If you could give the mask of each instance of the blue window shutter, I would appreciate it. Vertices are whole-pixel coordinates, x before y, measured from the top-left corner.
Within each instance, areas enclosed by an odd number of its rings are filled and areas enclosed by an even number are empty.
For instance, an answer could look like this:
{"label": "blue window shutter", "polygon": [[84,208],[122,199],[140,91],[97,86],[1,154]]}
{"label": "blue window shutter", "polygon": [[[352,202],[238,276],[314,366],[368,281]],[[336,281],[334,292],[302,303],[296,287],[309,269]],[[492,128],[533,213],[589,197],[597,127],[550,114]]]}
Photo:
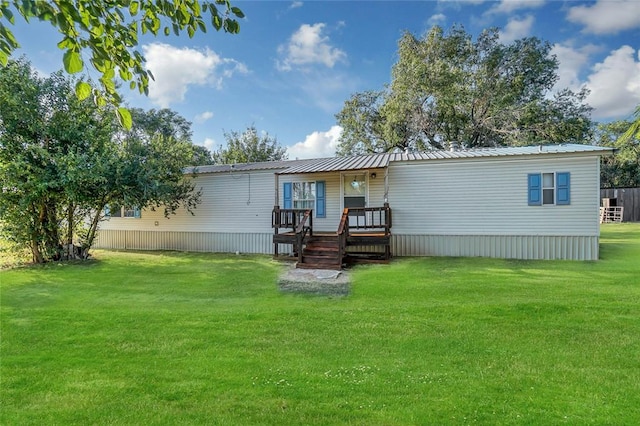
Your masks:
{"label": "blue window shutter", "polygon": [[283,208],[287,209],[291,209],[292,207],[292,183],[288,182],[283,184],[283,200],[284,206]]}
{"label": "blue window shutter", "polygon": [[141,209],[138,207],[134,207],[134,217],[137,218],[141,218]]}
{"label": "blue window shutter", "polygon": [[542,197],[541,178],[541,174],[528,174],[528,205],[542,205]]}
{"label": "blue window shutter", "polygon": [[326,217],[326,210],[325,181],[316,181],[316,217],[321,218]]}
{"label": "blue window shutter", "polygon": [[107,204],[104,208],[104,213],[105,217],[109,217],[111,216],[110,209],[110,208]]}
{"label": "blue window shutter", "polygon": [[570,172],[564,172],[562,173],[556,173],[556,186],[557,184],[556,193],[556,205],[570,205]]}

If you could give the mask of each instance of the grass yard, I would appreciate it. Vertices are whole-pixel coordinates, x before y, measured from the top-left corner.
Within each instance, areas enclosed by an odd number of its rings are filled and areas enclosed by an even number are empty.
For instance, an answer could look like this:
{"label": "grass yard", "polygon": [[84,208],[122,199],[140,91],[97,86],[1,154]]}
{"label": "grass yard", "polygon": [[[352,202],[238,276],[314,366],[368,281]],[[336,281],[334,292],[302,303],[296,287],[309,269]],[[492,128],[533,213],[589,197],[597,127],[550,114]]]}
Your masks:
{"label": "grass yard", "polygon": [[98,251],[94,262],[19,268],[0,272],[1,298],[1,425],[174,424],[266,425],[301,424],[403,425],[426,424],[640,424],[640,224],[617,224],[603,226],[600,262],[524,261],[471,258],[428,258],[395,260],[391,265],[362,266],[352,271],[352,294],[342,298],[281,294],[275,280],[282,266],[266,257],[184,253],[129,253]]}

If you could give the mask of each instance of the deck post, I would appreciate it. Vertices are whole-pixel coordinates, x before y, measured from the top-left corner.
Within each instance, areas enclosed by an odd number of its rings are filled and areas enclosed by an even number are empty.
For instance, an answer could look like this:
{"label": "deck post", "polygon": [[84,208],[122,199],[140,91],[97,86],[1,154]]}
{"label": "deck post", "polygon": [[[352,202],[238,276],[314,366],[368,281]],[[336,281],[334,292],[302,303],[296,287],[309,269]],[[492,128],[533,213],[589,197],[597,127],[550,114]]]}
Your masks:
{"label": "deck post", "polygon": [[279,203],[279,175],[276,173],[274,173],[274,186],[275,184],[274,191],[275,197],[274,201],[274,205],[277,206]]}

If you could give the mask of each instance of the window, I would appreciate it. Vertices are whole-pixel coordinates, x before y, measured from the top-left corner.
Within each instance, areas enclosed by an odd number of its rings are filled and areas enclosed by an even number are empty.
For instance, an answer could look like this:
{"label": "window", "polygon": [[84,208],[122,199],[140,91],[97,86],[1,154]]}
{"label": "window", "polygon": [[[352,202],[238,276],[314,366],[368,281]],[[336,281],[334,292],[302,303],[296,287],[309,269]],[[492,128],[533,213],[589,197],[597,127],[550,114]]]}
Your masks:
{"label": "window", "polygon": [[554,173],[544,173],[542,181],[543,183],[542,192],[543,196],[543,200],[542,205],[550,204],[554,204],[555,196],[555,184]]}
{"label": "window", "polygon": [[283,184],[283,194],[284,208],[288,209],[292,208],[297,209],[311,209],[315,211],[315,216],[321,218],[326,217],[325,181],[306,181],[304,182],[288,182]]}
{"label": "window", "polygon": [[125,206],[121,206],[115,205],[113,206],[109,206],[105,207],[105,216],[110,217],[138,218],[141,218],[141,209],[137,207]]}
{"label": "window", "polygon": [[316,186],[315,182],[294,182],[293,185],[293,209],[315,209],[316,190]]}
{"label": "window", "polygon": [[537,206],[542,205],[570,205],[570,173],[566,172],[548,172],[546,173],[537,173],[528,175],[528,204]]}

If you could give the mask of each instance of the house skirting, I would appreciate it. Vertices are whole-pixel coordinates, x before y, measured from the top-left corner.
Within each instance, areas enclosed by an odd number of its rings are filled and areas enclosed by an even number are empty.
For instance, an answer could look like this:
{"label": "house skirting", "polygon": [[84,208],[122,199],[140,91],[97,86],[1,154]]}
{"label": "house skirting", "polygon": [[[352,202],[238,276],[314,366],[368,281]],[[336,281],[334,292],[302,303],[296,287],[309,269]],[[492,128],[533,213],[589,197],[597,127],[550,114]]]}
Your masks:
{"label": "house skirting", "polygon": [[169,250],[202,252],[255,253],[267,254],[273,252],[272,233],[236,233],[202,232],[156,231],[121,230],[100,230],[94,248],[105,249],[146,250]]}
{"label": "house skirting", "polygon": [[[598,236],[542,236],[520,235],[414,235],[392,234],[391,251],[393,256],[451,256],[532,259],[598,260]],[[256,253],[273,254],[272,233],[238,233],[114,230],[101,230],[94,247],[104,249],[159,250],[197,251],[201,252]],[[281,245],[280,251],[285,254],[287,246]],[[376,250],[367,246],[364,251]]]}
{"label": "house skirting", "polygon": [[392,239],[392,252],[394,256],[449,256],[529,259],[598,260],[599,236],[547,236],[525,235],[403,235],[393,234]]}

